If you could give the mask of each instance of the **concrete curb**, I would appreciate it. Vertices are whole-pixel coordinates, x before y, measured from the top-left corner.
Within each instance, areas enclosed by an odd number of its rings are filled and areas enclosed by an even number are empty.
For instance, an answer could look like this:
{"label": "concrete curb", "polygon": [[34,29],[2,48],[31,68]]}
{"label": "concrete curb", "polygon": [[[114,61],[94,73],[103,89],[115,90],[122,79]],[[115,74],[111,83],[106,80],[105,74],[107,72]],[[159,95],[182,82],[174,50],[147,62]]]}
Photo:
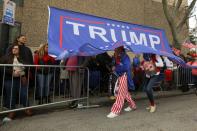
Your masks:
{"label": "concrete curb", "polygon": [[[166,98],[170,97],[174,97],[182,95],[185,95],[194,94],[194,91],[192,90],[187,91],[189,92],[183,92],[179,90],[176,90],[172,91],[158,91],[154,92],[155,99]],[[101,97],[99,96],[95,96],[97,97],[90,97],[89,101],[90,103],[90,105],[99,105],[103,106],[101,105],[106,105],[110,104],[114,102],[114,100],[110,100],[109,97],[105,96]],[[139,92],[137,93],[133,93],[132,97],[133,97],[134,100],[140,100],[147,99],[147,97],[145,93],[143,92]]]}

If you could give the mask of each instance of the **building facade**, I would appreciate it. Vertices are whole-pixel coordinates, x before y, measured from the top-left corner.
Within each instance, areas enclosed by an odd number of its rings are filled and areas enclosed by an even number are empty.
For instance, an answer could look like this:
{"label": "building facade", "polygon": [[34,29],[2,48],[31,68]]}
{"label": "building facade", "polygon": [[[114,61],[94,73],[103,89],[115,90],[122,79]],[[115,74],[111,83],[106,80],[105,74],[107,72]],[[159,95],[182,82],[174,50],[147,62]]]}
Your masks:
{"label": "building facade", "polygon": [[[1,45],[4,49],[7,45],[11,44],[16,36],[21,33],[27,36],[28,41],[28,45],[33,49],[38,47],[39,45],[47,42],[47,35],[48,13],[48,6],[52,6],[63,9],[89,14],[96,16],[122,21],[130,23],[139,24],[164,29],[168,38],[170,43],[172,40],[171,33],[166,19],[164,15],[161,0],[11,0],[17,2],[16,17],[16,26],[12,27],[13,26],[8,26],[4,24],[1,24],[0,29],[0,37]],[[3,8],[2,0],[0,0],[0,20],[2,17],[2,6]],[[186,27],[182,34],[184,39],[188,34]]]}

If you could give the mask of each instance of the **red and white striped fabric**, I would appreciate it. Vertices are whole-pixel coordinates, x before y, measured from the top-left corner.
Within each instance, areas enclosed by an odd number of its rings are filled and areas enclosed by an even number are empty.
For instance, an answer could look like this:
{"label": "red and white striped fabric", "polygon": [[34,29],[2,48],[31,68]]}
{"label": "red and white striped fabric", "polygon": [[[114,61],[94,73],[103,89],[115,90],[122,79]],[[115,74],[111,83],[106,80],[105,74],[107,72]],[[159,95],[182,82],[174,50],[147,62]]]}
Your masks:
{"label": "red and white striped fabric", "polygon": [[128,105],[132,108],[136,108],[136,104],[135,103],[132,99],[130,93],[128,92],[127,77],[126,72],[125,74],[119,77],[118,80],[118,92],[116,98],[116,100],[111,109],[111,113],[112,112],[116,114],[119,114],[124,104],[124,100],[126,99],[126,101],[130,104]]}
{"label": "red and white striped fabric", "polygon": [[195,45],[191,43],[183,43],[182,46],[190,49],[193,48],[197,48],[197,45]]}

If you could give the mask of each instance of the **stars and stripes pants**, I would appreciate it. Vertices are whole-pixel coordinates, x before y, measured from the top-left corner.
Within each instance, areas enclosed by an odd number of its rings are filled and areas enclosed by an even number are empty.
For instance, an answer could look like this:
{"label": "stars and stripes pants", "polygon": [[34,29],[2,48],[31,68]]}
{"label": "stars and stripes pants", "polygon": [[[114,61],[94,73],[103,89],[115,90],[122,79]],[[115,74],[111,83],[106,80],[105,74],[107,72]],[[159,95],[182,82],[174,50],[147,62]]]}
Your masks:
{"label": "stars and stripes pants", "polygon": [[128,91],[127,79],[127,75],[125,74],[121,76],[118,79],[118,84],[119,82],[118,87],[119,85],[118,90],[118,92],[116,98],[116,100],[111,109],[111,113],[112,112],[116,114],[119,114],[124,104],[124,100],[126,99],[126,101],[130,104],[128,105],[132,108],[136,108],[136,104],[135,103],[132,99],[130,93]]}

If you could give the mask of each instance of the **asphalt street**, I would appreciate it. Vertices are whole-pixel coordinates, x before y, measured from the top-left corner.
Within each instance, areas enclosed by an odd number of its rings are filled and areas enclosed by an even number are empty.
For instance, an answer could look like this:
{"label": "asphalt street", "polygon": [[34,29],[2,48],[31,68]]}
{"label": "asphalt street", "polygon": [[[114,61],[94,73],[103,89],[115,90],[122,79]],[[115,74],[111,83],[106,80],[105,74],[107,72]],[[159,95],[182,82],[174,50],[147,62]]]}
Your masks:
{"label": "asphalt street", "polygon": [[148,99],[137,100],[136,102],[138,107],[136,111],[128,112],[122,112],[121,115],[113,119],[110,119],[105,116],[109,113],[112,103],[106,104],[98,108],[84,109],[71,109],[60,107],[62,108],[47,110],[43,110],[31,117],[19,117],[14,120],[10,122],[0,126],[0,131],[197,131],[197,96],[193,94],[188,95],[184,95],[175,97],[161,98],[156,100],[157,106],[157,111],[154,113],[149,113],[145,108],[148,103]]}

